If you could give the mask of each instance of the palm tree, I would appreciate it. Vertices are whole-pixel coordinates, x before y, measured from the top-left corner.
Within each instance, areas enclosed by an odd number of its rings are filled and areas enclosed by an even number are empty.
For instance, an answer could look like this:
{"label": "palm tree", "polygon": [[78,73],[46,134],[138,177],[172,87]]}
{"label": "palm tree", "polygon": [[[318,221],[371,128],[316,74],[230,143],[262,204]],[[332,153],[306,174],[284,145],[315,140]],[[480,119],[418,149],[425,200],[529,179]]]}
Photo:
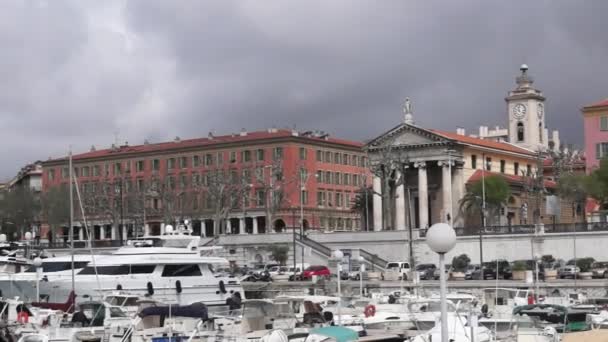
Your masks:
{"label": "palm tree", "polygon": [[363,187],[358,190],[351,206],[351,210],[360,212],[362,221],[361,224],[362,230],[365,226],[365,230],[369,230],[368,223],[371,223],[369,218],[371,217],[371,213],[373,213],[373,197],[374,193],[372,187]]}
{"label": "palm tree", "polygon": [[483,181],[481,180],[475,182],[467,189],[467,193],[465,195],[460,201],[460,211],[466,216],[470,214],[475,213],[481,216],[481,209],[483,205],[484,191],[484,182],[485,180],[485,201],[486,209],[491,213],[490,217],[494,217],[498,215],[502,206],[505,205],[511,193],[509,185],[503,177],[499,176],[489,176]]}

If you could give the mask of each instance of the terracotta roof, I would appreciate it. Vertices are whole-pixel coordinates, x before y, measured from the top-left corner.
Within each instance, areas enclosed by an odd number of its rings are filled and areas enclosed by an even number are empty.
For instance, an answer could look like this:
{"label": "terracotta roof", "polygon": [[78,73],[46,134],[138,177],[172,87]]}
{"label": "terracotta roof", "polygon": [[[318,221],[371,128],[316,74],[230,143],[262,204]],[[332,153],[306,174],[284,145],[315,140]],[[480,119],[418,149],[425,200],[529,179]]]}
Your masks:
{"label": "terracotta roof", "polygon": [[442,131],[432,129],[431,132],[462,143],[472,145],[511,152],[529,155],[536,155],[532,151],[518,147],[508,143],[498,142],[491,140],[476,138],[451,132]]}
{"label": "terracotta roof", "polygon": [[[221,144],[234,143],[250,144],[258,140],[282,138],[292,137],[298,139],[304,139],[311,142],[330,143],[352,147],[359,148],[363,147],[363,143],[359,142],[333,138],[325,138],[299,135],[294,137],[293,131],[284,129],[277,129],[273,131],[261,131],[249,132],[245,135],[235,134],[202,138],[188,139],[158,143],[128,146],[121,146],[114,149],[102,149],[73,155],[74,160],[80,159],[97,158],[133,153],[154,152],[162,152],[177,149],[195,147],[208,147]],[[63,160],[68,157],[64,157],[51,160]]]}
{"label": "terracotta roof", "polygon": [[608,106],[608,98],[607,98],[598,102],[588,105],[583,108],[586,108],[601,107]]}
{"label": "terracotta roof", "polygon": [[[467,180],[467,183],[473,183],[479,181],[484,177],[497,176],[503,177],[508,183],[515,184],[523,184],[524,178],[523,176],[506,174],[500,173],[481,170],[476,170],[474,174]],[[545,180],[543,185],[547,188],[555,188],[557,184],[553,181]],[[483,173],[483,177],[482,176]]]}

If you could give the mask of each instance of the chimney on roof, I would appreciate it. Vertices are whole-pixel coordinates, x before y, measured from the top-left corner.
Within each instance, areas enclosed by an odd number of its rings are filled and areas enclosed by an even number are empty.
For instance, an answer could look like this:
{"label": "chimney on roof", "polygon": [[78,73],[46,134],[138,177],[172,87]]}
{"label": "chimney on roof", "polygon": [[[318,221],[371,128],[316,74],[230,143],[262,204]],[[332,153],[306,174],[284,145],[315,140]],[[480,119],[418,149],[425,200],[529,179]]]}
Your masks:
{"label": "chimney on roof", "polygon": [[144,145],[149,145],[149,140],[147,139],[144,140]]}
{"label": "chimney on roof", "polygon": [[174,140],[176,142],[180,142],[181,140],[179,136],[176,136]]}
{"label": "chimney on roof", "polygon": [[268,133],[277,133],[278,130],[277,130],[276,126],[274,126],[268,129]]}
{"label": "chimney on roof", "polygon": [[92,152],[96,151],[96,149],[95,145],[91,145],[90,152]]}
{"label": "chimney on roof", "polygon": [[114,151],[118,150],[117,149],[116,143],[115,145],[114,142],[111,146],[111,150]]}
{"label": "chimney on roof", "polygon": [[299,136],[299,132],[297,130],[293,129],[291,132],[293,137],[294,135],[295,137]]}
{"label": "chimney on roof", "polygon": [[465,129],[461,127],[457,127],[456,132],[459,136],[460,135],[464,136],[465,134]]}
{"label": "chimney on roof", "polygon": [[208,139],[211,140],[214,138],[213,133],[214,132],[209,131],[208,135]]}
{"label": "chimney on roof", "polygon": [[247,136],[247,132],[245,128],[242,128],[240,134],[240,136]]}

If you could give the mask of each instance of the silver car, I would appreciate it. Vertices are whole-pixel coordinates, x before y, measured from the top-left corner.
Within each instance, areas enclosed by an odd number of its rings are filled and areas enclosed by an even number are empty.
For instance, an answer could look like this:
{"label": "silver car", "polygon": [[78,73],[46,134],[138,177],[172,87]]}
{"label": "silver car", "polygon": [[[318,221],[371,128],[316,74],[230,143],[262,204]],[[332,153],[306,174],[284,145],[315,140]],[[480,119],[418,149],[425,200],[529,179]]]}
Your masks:
{"label": "silver car", "polygon": [[558,271],[558,277],[561,279],[568,278],[572,278],[574,279],[580,272],[580,268],[572,265],[568,265],[561,267]]}

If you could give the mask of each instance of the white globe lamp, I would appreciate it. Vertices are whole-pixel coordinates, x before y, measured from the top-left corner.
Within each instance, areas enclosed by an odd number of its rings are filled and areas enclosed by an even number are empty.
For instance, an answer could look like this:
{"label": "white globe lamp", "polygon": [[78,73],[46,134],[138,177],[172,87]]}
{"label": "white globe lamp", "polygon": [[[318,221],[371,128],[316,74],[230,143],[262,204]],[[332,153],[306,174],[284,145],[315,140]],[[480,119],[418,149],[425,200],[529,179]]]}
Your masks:
{"label": "white globe lamp", "polygon": [[445,223],[438,223],[431,226],[428,231],[426,235],[426,241],[431,250],[435,252],[440,254],[444,254],[452,250],[456,243],[456,234],[453,228],[449,224]]}
{"label": "white globe lamp", "polygon": [[187,225],[188,225],[189,221],[190,220],[185,219],[187,220],[184,220],[184,224]]}
{"label": "white globe lamp", "polygon": [[169,234],[173,232],[173,226],[169,224],[170,225],[166,225],[165,228],[165,233]]}
{"label": "white globe lamp", "polygon": [[33,264],[36,268],[40,268],[42,265],[42,259],[40,257],[36,257],[33,261]]}
{"label": "white globe lamp", "polygon": [[342,259],[344,255],[342,251],[338,249],[339,250],[334,250],[332,253],[332,254],[334,258],[334,259],[338,259],[340,260]]}
{"label": "white globe lamp", "polygon": [[0,234],[0,242],[5,242],[7,241],[7,237],[6,234]]}
{"label": "white globe lamp", "polygon": [[447,290],[445,267],[445,254],[454,248],[456,241],[456,234],[453,228],[448,223],[438,223],[431,226],[427,232],[426,241],[430,249],[439,254],[440,289],[441,326],[441,342],[448,342],[447,302],[446,296]]}
{"label": "white globe lamp", "polygon": [[32,238],[32,233],[30,232],[26,232],[24,236],[25,240],[30,241]]}

